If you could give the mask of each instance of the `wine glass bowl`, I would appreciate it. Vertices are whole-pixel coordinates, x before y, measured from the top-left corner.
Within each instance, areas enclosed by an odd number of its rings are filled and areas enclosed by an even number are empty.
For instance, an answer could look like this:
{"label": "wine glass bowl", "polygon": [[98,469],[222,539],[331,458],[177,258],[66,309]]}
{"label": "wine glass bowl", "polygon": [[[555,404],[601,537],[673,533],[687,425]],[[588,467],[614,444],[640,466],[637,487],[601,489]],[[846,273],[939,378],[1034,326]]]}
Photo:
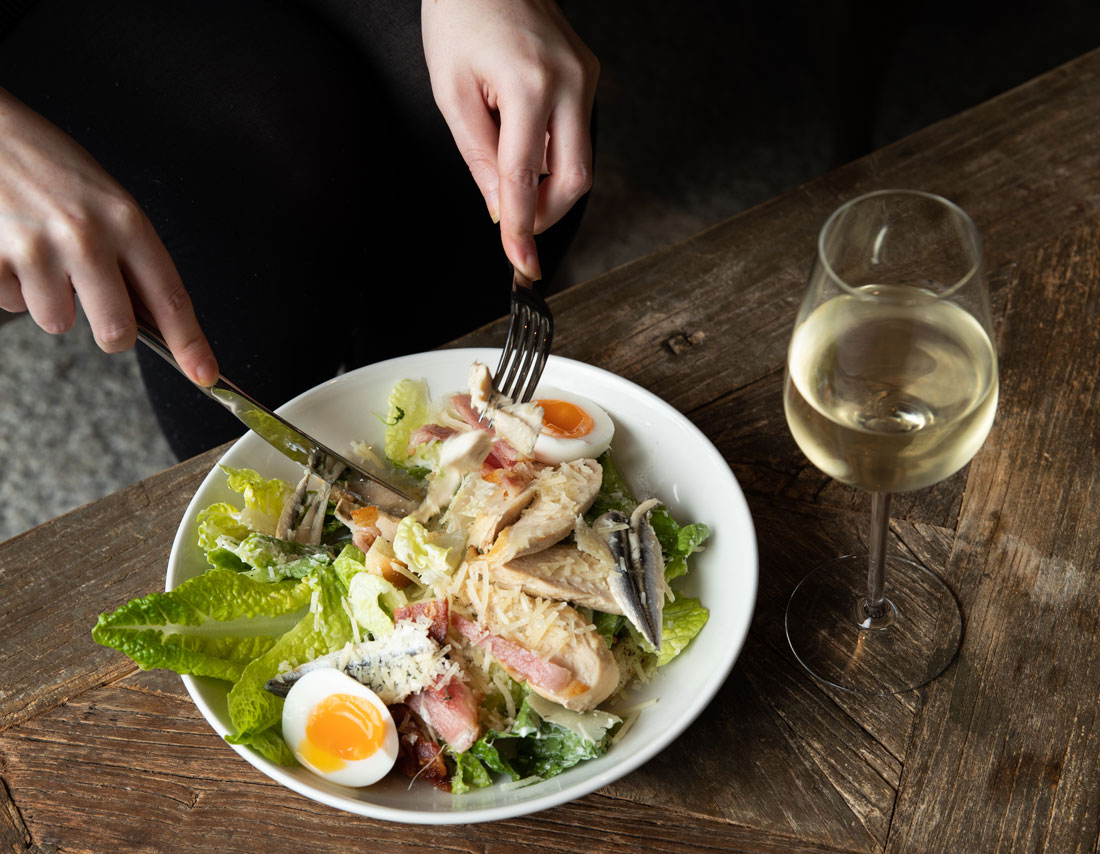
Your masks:
{"label": "wine glass bowl", "polygon": [[785,414],[794,439],[812,463],[832,478],[873,493],[870,553],[866,558],[846,557],[816,570],[797,587],[787,608],[787,634],[796,655],[813,675],[837,686],[868,693],[890,693],[921,685],[942,671],[957,649],[962,626],[957,604],[944,583],[923,567],[893,558],[888,572],[886,545],[890,494],[928,487],[958,471],[974,456],[989,432],[997,406],[997,362],[978,231],[966,213],[945,198],[917,191],[887,190],[856,198],[836,210],[821,229],[816,257],[789,346],[784,391]]}

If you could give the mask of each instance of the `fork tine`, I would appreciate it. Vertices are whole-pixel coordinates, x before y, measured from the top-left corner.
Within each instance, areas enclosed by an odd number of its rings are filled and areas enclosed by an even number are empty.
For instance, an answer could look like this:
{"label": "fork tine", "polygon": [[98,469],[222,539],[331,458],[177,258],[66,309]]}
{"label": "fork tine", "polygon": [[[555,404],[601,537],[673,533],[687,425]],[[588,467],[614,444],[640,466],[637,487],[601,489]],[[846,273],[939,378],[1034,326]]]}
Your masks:
{"label": "fork tine", "polygon": [[531,368],[526,376],[527,384],[517,402],[526,403],[531,400],[539,382],[549,354],[552,335],[552,323],[548,322],[546,316],[538,316],[537,319],[535,336],[531,351],[533,356]]}
{"label": "fork tine", "polygon": [[512,345],[505,363],[502,356],[502,364],[494,378],[494,388],[503,395],[511,397],[510,392],[515,381],[526,346],[526,340],[528,329],[521,306],[515,305],[513,309],[510,329]]}
{"label": "fork tine", "polygon": [[504,346],[495,372],[493,385],[497,392],[501,391],[499,380],[508,365],[516,355],[518,343],[521,333],[522,320],[516,310],[516,305],[513,298],[510,321]]}
{"label": "fork tine", "polygon": [[512,285],[511,316],[504,348],[493,379],[493,386],[496,391],[517,402],[526,403],[531,399],[537,386],[550,352],[553,333],[553,317],[547,304],[534,290],[531,283],[515,272]]}
{"label": "fork tine", "polygon": [[530,310],[526,305],[519,304],[517,308],[517,315],[520,319],[520,337],[515,358],[504,384],[504,394],[515,400],[530,372],[533,360],[535,337],[537,333],[536,325],[533,321]]}

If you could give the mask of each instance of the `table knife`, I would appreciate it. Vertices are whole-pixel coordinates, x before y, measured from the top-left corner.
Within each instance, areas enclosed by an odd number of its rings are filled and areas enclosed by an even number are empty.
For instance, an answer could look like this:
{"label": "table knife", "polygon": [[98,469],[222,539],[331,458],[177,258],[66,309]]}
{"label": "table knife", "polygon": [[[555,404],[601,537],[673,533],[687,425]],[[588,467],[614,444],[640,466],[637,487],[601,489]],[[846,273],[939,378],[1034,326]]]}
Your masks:
{"label": "table knife", "polygon": [[[395,483],[401,475],[396,471],[384,477],[369,471],[323,444],[261,404],[222,375],[211,387],[196,386],[206,395],[226,408],[251,430],[288,458],[301,464],[331,484],[338,478],[345,480],[347,487],[370,503],[406,514],[416,508],[422,498],[422,491],[414,483]],[[138,317],[138,339],[180,372],[184,373],[159,331],[151,322]]]}

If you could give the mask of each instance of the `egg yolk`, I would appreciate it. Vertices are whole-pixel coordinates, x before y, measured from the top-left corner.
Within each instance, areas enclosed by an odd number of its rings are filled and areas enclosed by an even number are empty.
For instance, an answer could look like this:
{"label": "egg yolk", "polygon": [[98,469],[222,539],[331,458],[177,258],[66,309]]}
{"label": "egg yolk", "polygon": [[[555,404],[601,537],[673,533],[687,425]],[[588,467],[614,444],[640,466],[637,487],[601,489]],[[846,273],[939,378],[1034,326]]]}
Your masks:
{"label": "egg yolk", "polygon": [[552,399],[546,400],[540,400],[536,401],[544,411],[542,432],[554,438],[566,438],[570,439],[584,437],[593,429],[594,421],[585,410],[570,402]]}
{"label": "egg yolk", "polygon": [[320,701],[309,714],[305,729],[306,738],[300,749],[304,759],[320,771],[331,771],[343,767],[346,761],[360,760],[372,755],[382,747],[386,729],[379,711],[367,699],[347,694],[332,694]]}

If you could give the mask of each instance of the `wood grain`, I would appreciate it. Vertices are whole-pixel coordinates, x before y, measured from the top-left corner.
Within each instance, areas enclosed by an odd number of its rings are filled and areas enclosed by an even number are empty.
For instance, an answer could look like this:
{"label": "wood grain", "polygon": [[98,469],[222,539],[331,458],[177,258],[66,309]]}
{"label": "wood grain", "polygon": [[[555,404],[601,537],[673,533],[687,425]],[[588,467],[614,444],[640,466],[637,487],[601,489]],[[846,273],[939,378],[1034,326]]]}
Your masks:
{"label": "wood grain", "polygon": [[[1100,231],[1095,223],[1043,248],[1017,256],[1018,275],[1001,342],[1002,401],[994,431],[973,465],[951,563],[966,610],[966,635],[957,668],[930,688],[926,713],[920,719],[890,847],[897,851],[929,849],[1095,851],[1100,827],[1100,578],[1099,511],[1093,499],[1098,482],[1097,431],[1100,385]],[[980,804],[982,822],[964,820]]]}
{"label": "wood grain", "polygon": [[133,663],[92,642],[90,634],[99,613],[157,589],[162,590],[170,547],[184,511],[199,482],[225,448],[217,449],[64,515],[5,543],[0,550],[0,625],[4,626],[4,641],[0,646],[0,731],[29,718],[72,696],[134,669]]}

